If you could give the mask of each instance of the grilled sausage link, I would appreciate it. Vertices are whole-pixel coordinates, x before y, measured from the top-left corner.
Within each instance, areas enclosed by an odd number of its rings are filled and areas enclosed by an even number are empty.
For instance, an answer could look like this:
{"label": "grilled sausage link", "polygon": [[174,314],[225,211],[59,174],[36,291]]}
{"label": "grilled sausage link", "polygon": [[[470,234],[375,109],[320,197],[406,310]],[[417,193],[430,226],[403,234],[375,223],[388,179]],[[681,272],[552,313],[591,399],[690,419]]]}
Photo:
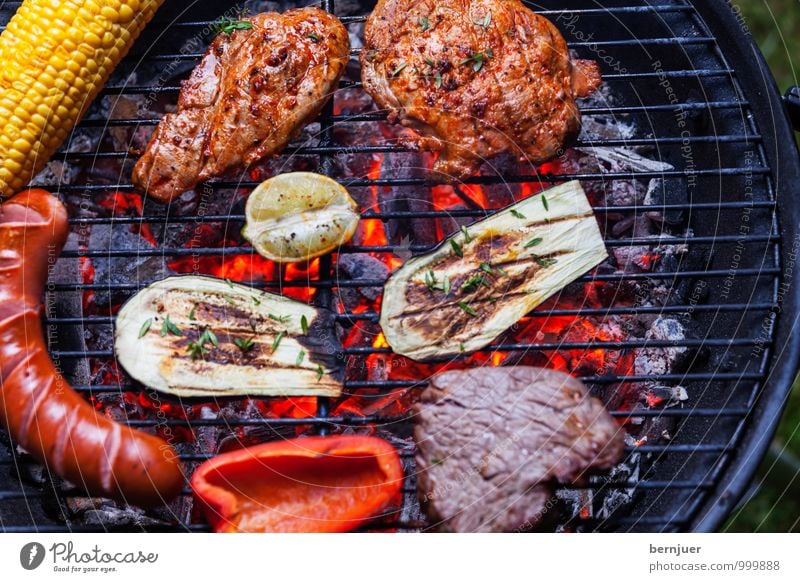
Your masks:
{"label": "grilled sausage link", "polygon": [[15,440],[54,473],[83,488],[92,495],[108,497],[142,506],[158,506],[178,494],[184,481],[179,461],[173,449],[161,439],[119,424],[99,413],[84,399],[72,389],[56,368],[48,355],[40,319],[41,298],[48,273],[66,241],[68,226],[66,208],[54,197],[44,190],[29,190],[13,197],[0,207],[0,420]]}

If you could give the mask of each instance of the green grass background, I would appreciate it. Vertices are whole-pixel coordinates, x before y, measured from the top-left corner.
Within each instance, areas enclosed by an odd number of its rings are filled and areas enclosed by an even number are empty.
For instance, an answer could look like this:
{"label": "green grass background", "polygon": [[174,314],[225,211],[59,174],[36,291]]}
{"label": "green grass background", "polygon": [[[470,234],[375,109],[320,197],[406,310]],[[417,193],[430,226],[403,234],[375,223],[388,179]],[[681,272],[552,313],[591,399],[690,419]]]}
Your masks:
{"label": "green grass background", "polygon": [[[722,530],[726,531],[749,532],[800,532],[800,450],[800,382],[795,381],[794,389],[769,454],[761,466],[746,502],[735,511]],[[800,65],[800,0],[738,0],[735,4],[741,9],[741,13],[764,54],[782,92],[792,85],[798,85],[796,64]]]}

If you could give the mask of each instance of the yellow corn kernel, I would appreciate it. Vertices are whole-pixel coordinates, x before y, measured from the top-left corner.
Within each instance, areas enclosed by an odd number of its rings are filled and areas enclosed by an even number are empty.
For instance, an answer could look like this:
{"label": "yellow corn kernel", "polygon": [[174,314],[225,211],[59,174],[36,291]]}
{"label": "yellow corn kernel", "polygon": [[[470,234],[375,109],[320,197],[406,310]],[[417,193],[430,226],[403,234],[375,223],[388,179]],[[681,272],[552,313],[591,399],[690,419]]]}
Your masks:
{"label": "yellow corn kernel", "polygon": [[0,37],[0,197],[9,196],[23,188],[51,157],[97,95],[110,74],[163,2],[159,0],[24,0]]}

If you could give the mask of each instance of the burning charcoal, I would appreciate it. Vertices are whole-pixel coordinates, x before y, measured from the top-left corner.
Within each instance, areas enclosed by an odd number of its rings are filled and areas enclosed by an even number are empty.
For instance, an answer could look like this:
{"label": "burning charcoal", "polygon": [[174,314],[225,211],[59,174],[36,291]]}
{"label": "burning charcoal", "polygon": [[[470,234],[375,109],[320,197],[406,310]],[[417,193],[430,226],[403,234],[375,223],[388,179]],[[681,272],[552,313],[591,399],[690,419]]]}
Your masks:
{"label": "burning charcoal", "polygon": [[[381,261],[370,255],[364,254],[341,254],[337,264],[338,276],[344,275],[344,278],[352,280],[374,280],[383,282],[387,279],[390,273],[390,269]],[[382,286],[366,286],[357,288],[357,290],[362,296],[371,301],[375,301],[382,293]]]}
{"label": "burning charcoal", "polygon": [[[498,183],[488,184],[481,187],[489,204],[493,208],[501,208],[509,205],[520,199],[520,185],[515,183],[509,183],[501,179]],[[520,171],[527,173],[535,172],[535,169],[528,168],[527,171],[518,169],[518,163],[514,155],[510,152],[506,152],[496,157],[482,166],[482,175],[502,178],[507,175],[512,175]]]}
{"label": "burning charcoal", "polygon": [[[666,244],[660,245],[654,248],[653,252],[659,256],[659,261],[658,268],[655,269],[656,272],[673,272],[688,268],[683,264],[686,255],[689,251],[688,245],[684,243],[678,244]],[[673,238],[668,235],[661,235],[661,239]],[[691,236],[691,231],[687,231],[687,236]]]}
{"label": "burning charcoal", "polygon": [[291,2],[260,0],[245,0],[243,8],[248,14],[257,14],[261,12],[282,12],[287,9],[296,7],[296,2]]}
{"label": "burning charcoal", "polygon": [[[637,349],[634,361],[636,375],[646,375],[651,376],[667,374],[671,372],[676,364],[687,351],[687,347],[681,346],[673,347],[646,347]],[[659,317],[653,322],[644,339],[656,341],[671,341],[680,342],[686,339],[684,329],[678,319]]]}
{"label": "burning charcoal", "polygon": [[70,184],[74,183],[80,173],[80,169],[78,166],[58,160],[53,160],[46,164],[43,170],[32,179],[31,186],[48,187]]}
{"label": "burning charcoal", "polygon": [[19,452],[20,448],[18,446],[18,458],[12,467],[12,472],[16,469],[16,476],[21,482],[37,486],[46,486],[49,482],[49,475],[47,469],[42,465],[37,462],[26,452]]}
{"label": "burning charcoal", "polygon": [[649,408],[662,407],[664,408],[677,406],[688,399],[688,394],[685,388],[681,386],[669,386],[653,383],[649,383],[641,397]]}
{"label": "burning charcoal", "polygon": [[363,4],[360,0],[337,0],[335,4],[335,14],[338,16],[349,16],[363,14],[364,9]]}
{"label": "burning charcoal", "polygon": [[674,169],[672,165],[644,157],[630,149],[618,147],[614,148],[608,147],[580,147],[575,149],[581,152],[590,158],[594,158],[596,166],[600,171],[608,170],[614,172],[661,172]]}
{"label": "burning charcoal", "polygon": [[[635,493],[634,488],[607,488],[602,491],[600,502],[596,506],[595,516],[599,519],[603,520],[611,518],[615,511],[633,502]],[[608,478],[608,482],[626,482],[637,483],[641,478],[641,455],[638,453],[633,453],[622,463],[613,468]]]}
{"label": "burning charcoal", "polygon": [[113,501],[101,498],[68,497],[67,504],[74,521],[90,526],[109,527],[143,527],[161,525],[167,525],[167,522],[163,522],[148,516],[142,509],[130,506],[119,506]]}
{"label": "burning charcoal", "polygon": [[166,265],[163,257],[137,256],[137,251],[154,248],[151,243],[129,229],[117,227],[112,229],[111,225],[102,224],[93,227],[90,237],[90,248],[101,251],[106,250],[125,250],[131,253],[132,257],[95,257],[92,262],[95,272],[94,282],[102,286],[95,291],[95,302],[98,307],[109,307],[128,298],[128,293],[113,290],[116,285],[135,283],[145,283],[165,278],[174,273]]}
{"label": "burning charcoal", "polygon": [[689,203],[686,189],[681,180],[672,178],[654,179],[650,180],[643,203],[647,206],[656,207],[645,213],[652,221],[663,222],[670,225],[681,225],[686,219],[684,208],[676,209],[658,209],[659,206],[668,205],[679,205],[686,207]]}
{"label": "burning charcoal", "polygon": [[632,229],[636,220],[637,216],[633,215],[628,216],[623,218],[614,223],[611,230],[612,236],[619,237]]}
{"label": "burning charcoal", "polygon": [[582,124],[580,139],[585,142],[602,141],[613,139],[626,139],[634,137],[636,130],[635,126],[631,123],[625,122],[616,117],[605,115],[600,116],[583,116],[581,126]]}
{"label": "burning charcoal", "polygon": [[639,245],[630,245],[632,246],[614,247],[612,251],[615,260],[619,270],[626,273],[642,271],[650,271],[657,256],[652,251],[651,247]]}
{"label": "burning charcoal", "polygon": [[[427,187],[407,186],[398,186],[384,189],[379,202],[381,210],[388,212],[420,212],[434,210],[431,189]],[[415,244],[431,245],[437,243],[438,239],[435,220],[428,218],[413,218],[409,219],[391,219],[384,225],[388,243],[395,244],[406,236]],[[399,180],[425,177],[429,173],[424,155],[416,152],[385,154],[380,172],[381,176]]]}
{"label": "burning charcoal", "polygon": [[[146,98],[142,95],[119,95],[104,98],[108,110],[107,118],[112,120],[121,119],[137,119],[141,116],[141,112],[146,106]],[[134,130],[137,126],[112,126],[108,128],[115,151],[126,151],[130,148],[143,149],[147,142],[133,142]],[[136,77],[133,73],[126,82],[136,85]],[[144,137],[139,133],[139,139]]]}
{"label": "burning charcoal", "polygon": [[642,203],[646,193],[643,184],[637,180],[612,180],[603,183],[602,191],[604,192],[606,206],[634,206]]}
{"label": "burning charcoal", "polygon": [[658,236],[660,234],[653,231],[653,224],[645,215],[637,214],[633,223],[632,236],[639,238],[654,236]]}
{"label": "burning charcoal", "polygon": [[99,136],[97,136],[96,132],[91,132],[83,128],[76,128],[71,135],[67,145],[69,153],[87,153],[96,151],[99,140]]}
{"label": "burning charcoal", "polygon": [[[83,292],[79,290],[52,290],[47,292],[45,300],[47,318],[64,317],[75,317],[80,318],[84,316],[83,303]],[[55,327],[49,322],[47,328],[48,348],[52,353],[59,350],[85,351],[87,347],[81,326],[65,324]],[[89,383],[90,374],[88,361],[82,358],[66,359],[55,358],[54,363],[64,376],[76,385],[84,385]],[[60,258],[56,263],[52,273],[52,281],[82,281],[80,258]],[[65,246],[65,250],[72,251],[79,249],[79,235],[71,233]]]}
{"label": "burning charcoal", "polygon": [[[363,50],[364,29],[365,25],[362,21],[346,24],[350,43],[351,51],[358,51]],[[352,54],[345,69],[343,79],[347,81],[360,81],[360,62],[358,54]]]}

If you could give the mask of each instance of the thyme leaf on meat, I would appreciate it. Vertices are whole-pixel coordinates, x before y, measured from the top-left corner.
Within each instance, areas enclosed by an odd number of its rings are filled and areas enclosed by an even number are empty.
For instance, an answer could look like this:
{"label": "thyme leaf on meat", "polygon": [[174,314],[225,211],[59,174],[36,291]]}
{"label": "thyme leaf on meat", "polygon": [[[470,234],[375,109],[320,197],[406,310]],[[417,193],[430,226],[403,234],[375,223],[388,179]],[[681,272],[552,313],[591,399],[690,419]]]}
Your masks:
{"label": "thyme leaf on meat", "polygon": [[307,35],[310,40],[315,43],[318,43],[320,39],[318,34],[312,32]]}
{"label": "thyme leaf on meat", "polygon": [[196,321],[196,310],[197,306],[195,304],[190,311],[188,315],[188,319],[192,321]]}
{"label": "thyme leaf on meat", "polygon": [[436,276],[433,270],[428,270],[424,276],[425,283],[429,290],[432,291],[437,289],[437,281]]}
{"label": "thyme leaf on meat", "polygon": [[420,24],[421,32],[425,32],[433,28],[428,17],[424,16],[425,17],[419,17],[418,21],[419,26]]}
{"label": "thyme leaf on meat", "polygon": [[530,248],[538,245],[542,243],[544,239],[540,238],[534,238],[526,243],[523,248]]}
{"label": "thyme leaf on meat", "polygon": [[211,27],[212,31],[218,34],[224,33],[230,35],[236,30],[245,30],[252,29],[253,25],[251,22],[239,20],[234,20],[228,17],[224,17],[212,24]]}
{"label": "thyme leaf on meat", "polygon": [[463,282],[461,289],[462,292],[468,292],[474,290],[479,284],[487,287],[491,286],[485,276],[481,275],[474,275]]}
{"label": "thyme leaf on meat", "polygon": [[144,322],[140,328],[138,335],[139,340],[140,339],[145,336],[150,329],[153,321],[152,318],[148,318],[148,319],[144,321]]}
{"label": "thyme leaf on meat", "polygon": [[233,343],[244,353],[251,351],[255,345],[253,339],[249,338],[234,338]]}
{"label": "thyme leaf on meat", "polygon": [[440,72],[436,72],[434,78],[434,86],[437,88],[441,88],[443,83],[441,74]]}
{"label": "thyme leaf on meat", "polygon": [[480,52],[474,53],[470,56],[464,59],[459,63],[462,65],[469,64],[471,63],[474,72],[479,72],[484,65],[487,59],[493,57],[493,53],[489,47],[485,52]]}
{"label": "thyme leaf on meat", "polygon": [[[192,360],[195,360],[203,357],[209,351],[205,344],[209,343],[218,348],[219,344],[217,337],[209,328],[206,328],[196,341],[192,341],[188,342],[187,347],[188,352]],[[235,339],[233,343],[237,343]]]}
{"label": "thyme leaf on meat", "polygon": [[183,336],[183,333],[170,319],[168,314],[163,321],[160,333],[161,337],[165,337],[168,333],[177,337]]}
{"label": "thyme leaf on meat", "polygon": [[197,342],[191,341],[187,344],[187,348],[190,358],[193,360],[199,359],[203,357],[208,350]]}
{"label": "thyme leaf on meat", "polygon": [[281,331],[276,337],[272,344],[272,348],[271,350],[273,354],[278,348],[282,340],[286,334],[286,331]]}
{"label": "thyme leaf on meat", "polygon": [[425,283],[430,291],[441,291],[446,295],[448,294],[451,288],[451,283],[449,277],[445,274],[440,282],[433,270],[429,270],[424,274]]}
{"label": "thyme leaf on meat", "polygon": [[480,265],[481,270],[489,274],[494,274],[494,272],[493,268],[489,264],[485,262],[481,262]]}
{"label": "thyme leaf on meat", "polygon": [[391,77],[395,77],[397,76],[407,67],[408,63],[404,61],[404,62],[400,63],[390,74]]}
{"label": "thyme leaf on meat", "polygon": [[538,265],[544,268],[551,266],[557,263],[557,259],[553,258],[543,258],[537,257],[535,260],[537,264]]}
{"label": "thyme leaf on meat", "polygon": [[211,343],[215,347],[219,347],[219,343],[217,338],[213,331],[208,328],[206,328],[199,338],[198,340],[201,345],[203,345],[207,342]]}
{"label": "thyme leaf on meat", "polygon": [[457,305],[464,311],[469,315],[473,317],[477,317],[477,312],[468,304],[464,302],[458,302]]}

